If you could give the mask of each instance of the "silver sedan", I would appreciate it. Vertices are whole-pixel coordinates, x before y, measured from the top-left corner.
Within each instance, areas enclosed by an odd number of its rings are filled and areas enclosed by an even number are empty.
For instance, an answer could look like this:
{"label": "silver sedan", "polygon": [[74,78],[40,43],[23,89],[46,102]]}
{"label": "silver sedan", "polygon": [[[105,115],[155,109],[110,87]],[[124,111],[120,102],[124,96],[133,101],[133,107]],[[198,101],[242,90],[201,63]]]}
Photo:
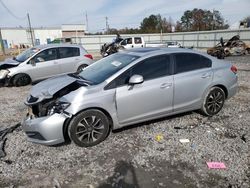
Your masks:
{"label": "silver sedan", "polygon": [[220,60],[205,54],[190,50],[185,49],[171,48],[164,49],[158,48],[141,48],[120,52],[100,60],[84,69],[79,73],[66,75],[50,79],[33,86],[27,99],[26,104],[29,110],[27,116],[23,122],[23,129],[28,136],[28,140],[37,143],[49,145],[57,144],[65,141],[68,137],[77,145],[83,147],[93,146],[103,141],[108,135],[111,130],[118,129],[122,127],[149,120],[160,118],[166,116],[194,110],[200,110],[204,115],[212,116],[218,113],[223,107],[225,100],[235,95],[237,91],[237,68],[228,62]]}

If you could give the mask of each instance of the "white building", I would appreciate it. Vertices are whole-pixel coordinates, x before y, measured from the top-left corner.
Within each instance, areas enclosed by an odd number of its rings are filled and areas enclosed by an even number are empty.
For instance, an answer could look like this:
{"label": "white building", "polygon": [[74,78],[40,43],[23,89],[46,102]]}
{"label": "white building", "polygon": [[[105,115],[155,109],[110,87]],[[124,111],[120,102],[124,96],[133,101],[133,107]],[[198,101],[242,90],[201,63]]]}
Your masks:
{"label": "white building", "polygon": [[49,43],[55,39],[60,38],[62,38],[81,37],[85,35],[86,26],[82,24],[72,25],[66,25],[66,24],[59,27],[50,27],[32,28],[32,36],[29,28],[18,27],[14,28],[4,27],[6,28],[0,28],[5,49],[6,48],[7,48],[19,46],[23,44],[26,45],[32,45],[31,35],[33,39],[35,45],[45,44]]}

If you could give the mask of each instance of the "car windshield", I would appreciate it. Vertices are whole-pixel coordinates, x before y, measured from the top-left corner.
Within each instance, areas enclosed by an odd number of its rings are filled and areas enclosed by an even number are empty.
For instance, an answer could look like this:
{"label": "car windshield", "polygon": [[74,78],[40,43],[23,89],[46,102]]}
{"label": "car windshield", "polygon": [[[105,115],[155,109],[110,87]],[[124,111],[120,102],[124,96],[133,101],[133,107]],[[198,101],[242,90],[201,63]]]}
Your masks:
{"label": "car windshield", "polygon": [[38,51],[41,49],[35,48],[30,48],[26,50],[20,54],[16,57],[15,56],[15,60],[19,62],[23,62],[33,55]]}
{"label": "car windshield", "polygon": [[90,66],[82,70],[79,74],[80,77],[93,83],[94,84],[98,84],[104,81],[111,76],[129,64],[133,61],[139,58],[139,56],[136,56],[127,54],[123,54],[117,53],[104,58],[96,62]]}

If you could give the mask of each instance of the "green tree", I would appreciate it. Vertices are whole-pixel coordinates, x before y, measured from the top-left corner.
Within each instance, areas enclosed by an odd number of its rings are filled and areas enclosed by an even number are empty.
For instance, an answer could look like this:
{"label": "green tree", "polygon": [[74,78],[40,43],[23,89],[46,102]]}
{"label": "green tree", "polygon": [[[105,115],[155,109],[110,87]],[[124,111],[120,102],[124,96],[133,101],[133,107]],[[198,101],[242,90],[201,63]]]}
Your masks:
{"label": "green tree", "polygon": [[148,17],[144,18],[142,22],[141,23],[141,24],[140,28],[143,33],[150,33],[159,32],[158,29],[160,27],[159,24],[159,17],[155,15],[151,15]]}
{"label": "green tree", "polygon": [[224,19],[219,11],[215,10],[212,11],[208,10],[199,9],[195,8],[196,9],[185,11],[183,15],[180,20],[178,27],[183,31],[194,31],[209,30],[224,29],[228,28],[228,24],[225,23]]}

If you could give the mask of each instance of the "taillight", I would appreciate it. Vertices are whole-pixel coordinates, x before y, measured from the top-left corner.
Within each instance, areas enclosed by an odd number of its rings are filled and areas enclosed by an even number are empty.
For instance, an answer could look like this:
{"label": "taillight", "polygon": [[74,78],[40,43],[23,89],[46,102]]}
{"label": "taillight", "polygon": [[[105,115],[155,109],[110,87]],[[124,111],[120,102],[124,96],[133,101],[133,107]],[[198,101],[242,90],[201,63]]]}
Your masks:
{"label": "taillight", "polygon": [[232,65],[231,67],[231,71],[235,74],[237,74],[237,70],[236,66]]}
{"label": "taillight", "polygon": [[90,59],[93,59],[93,56],[90,54],[85,54],[84,56]]}

